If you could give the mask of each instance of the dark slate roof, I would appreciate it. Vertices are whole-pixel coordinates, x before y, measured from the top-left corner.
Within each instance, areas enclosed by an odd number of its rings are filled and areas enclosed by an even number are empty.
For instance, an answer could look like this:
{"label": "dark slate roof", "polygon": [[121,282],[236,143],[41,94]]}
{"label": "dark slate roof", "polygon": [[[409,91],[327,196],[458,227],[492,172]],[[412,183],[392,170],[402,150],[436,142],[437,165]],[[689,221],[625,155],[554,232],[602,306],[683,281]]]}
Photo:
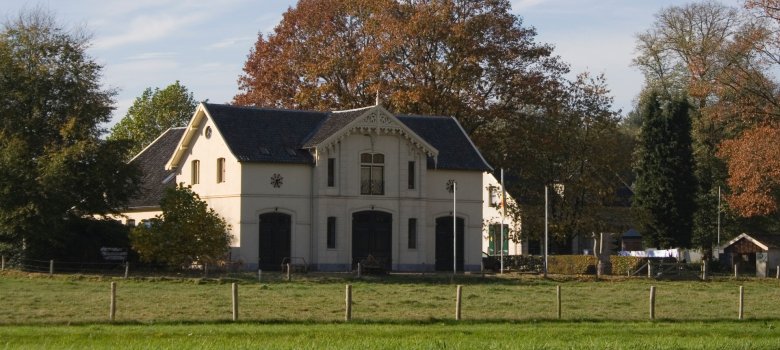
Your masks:
{"label": "dark slate roof", "polygon": [[329,137],[336,133],[365,112],[369,107],[359,109],[341,112],[331,112],[328,117],[320,126],[312,136],[305,144],[304,147],[313,147],[324,141]]}
{"label": "dark slate roof", "polygon": [[[296,163],[311,164],[313,160],[309,152],[304,149],[315,146],[340,130],[365,112],[366,108],[340,112],[322,112],[270,109],[213,104],[204,104],[217,127],[230,149],[239,161],[255,162]],[[482,158],[454,118],[444,117],[414,116],[398,116],[399,120],[439,151],[438,160],[436,166],[432,158],[428,161],[428,168],[489,171],[490,167]]]}
{"label": "dark slate roof", "polygon": [[[186,128],[171,128],[166,131],[153,142],[132,159],[130,163],[138,166],[142,174],[141,181],[140,192],[129,201],[128,208],[151,207],[158,206],[166,188],[175,186],[175,181],[169,178],[176,172],[172,170],[165,170],[165,166],[173,153]],[[163,181],[167,179],[170,181],[163,183]]]}
{"label": "dark slate roof", "polygon": [[311,164],[313,160],[309,152],[303,149],[303,142],[315,132],[323,121],[327,119],[329,113],[307,111],[285,110],[235,106],[216,104],[204,104],[213,121],[233,154],[239,161],[285,163],[298,163]]}
{"label": "dark slate roof", "polygon": [[439,151],[436,164],[432,158],[428,158],[428,168],[435,168],[457,170],[470,170],[491,171],[492,169],[482,157],[455,119],[450,117],[418,116],[402,115],[397,118]]}

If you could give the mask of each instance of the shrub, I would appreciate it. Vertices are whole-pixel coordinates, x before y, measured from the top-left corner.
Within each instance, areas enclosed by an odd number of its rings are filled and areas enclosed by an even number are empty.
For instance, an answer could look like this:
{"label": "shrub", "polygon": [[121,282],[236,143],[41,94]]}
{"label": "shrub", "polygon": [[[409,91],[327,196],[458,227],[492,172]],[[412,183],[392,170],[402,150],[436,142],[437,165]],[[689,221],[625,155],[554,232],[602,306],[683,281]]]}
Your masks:
{"label": "shrub", "polygon": [[553,274],[577,275],[586,274],[595,274],[596,270],[597,259],[591,255],[552,255],[548,257],[548,273]]}
{"label": "shrub", "polygon": [[637,270],[643,263],[645,259],[640,257],[624,256],[610,256],[610,263],[612,267],[612,275],[627,275],[628,271],[633,272]]}

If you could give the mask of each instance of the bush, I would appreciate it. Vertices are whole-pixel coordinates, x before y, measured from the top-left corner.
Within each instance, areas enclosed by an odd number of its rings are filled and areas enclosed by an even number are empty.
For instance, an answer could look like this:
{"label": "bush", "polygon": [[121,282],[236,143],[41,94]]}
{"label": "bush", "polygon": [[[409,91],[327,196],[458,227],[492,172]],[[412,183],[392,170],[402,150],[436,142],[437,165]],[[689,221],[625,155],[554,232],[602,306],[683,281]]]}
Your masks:
{"label": "bush", "polygon": [[645,258],[628,256],[610,256],[610,263],[612,267],[612,275],[627,275],[628,271],[633,272],[637,270],[644,262]]}
{"label": "bush", "polygon": [[597,261],[596,257],[591,255],[553,255],[548,257],[548,273],[553,274],[575,275],[590,274],[595,274]]}
{"label": "bush", "polygon": [[[519,255],[504,255],[504,265],[505,271],[526,272],[531,272],[540,273],[543,269],[543,259],[541,256]],[[485,270],[500,271],[500,256],[488,256],[483,258],[483,266]]]}

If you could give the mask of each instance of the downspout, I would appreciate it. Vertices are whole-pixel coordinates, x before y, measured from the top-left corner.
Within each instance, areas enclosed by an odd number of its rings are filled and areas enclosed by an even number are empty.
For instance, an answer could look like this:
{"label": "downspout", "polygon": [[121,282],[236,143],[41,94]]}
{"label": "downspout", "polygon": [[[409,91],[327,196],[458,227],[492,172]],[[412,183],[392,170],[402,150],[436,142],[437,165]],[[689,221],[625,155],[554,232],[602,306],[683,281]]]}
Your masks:
{"label": "downspout", "polygon": [[309,219],[310,226],[309,233],[309,251],[310,249],[309,256],[311,260],[309,263],[311,269],[316,270],[315,257],[315,249],[314,234],[315,224],[314,220],[315,218],[314,211],[315,207],[314,198],[314,193],[315,179],[316,167],[318,163],[319,159],[318,149],[315,146],[314,151],[314,156],[315,160],[313,165],[311,166],[310,181],[310,195],[309,204],[310,202]]}

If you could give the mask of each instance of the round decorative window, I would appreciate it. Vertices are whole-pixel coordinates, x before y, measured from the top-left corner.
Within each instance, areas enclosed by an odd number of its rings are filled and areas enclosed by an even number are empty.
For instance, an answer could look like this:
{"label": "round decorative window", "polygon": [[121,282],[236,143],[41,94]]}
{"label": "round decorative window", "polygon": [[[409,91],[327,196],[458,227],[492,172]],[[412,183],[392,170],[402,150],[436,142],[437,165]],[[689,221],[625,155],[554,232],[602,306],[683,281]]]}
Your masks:
{"label": "round decorative window", "polygon": [[204,133],[206,138],[210,138],[212,134],[212,130],[210,126],[207,126]]}

